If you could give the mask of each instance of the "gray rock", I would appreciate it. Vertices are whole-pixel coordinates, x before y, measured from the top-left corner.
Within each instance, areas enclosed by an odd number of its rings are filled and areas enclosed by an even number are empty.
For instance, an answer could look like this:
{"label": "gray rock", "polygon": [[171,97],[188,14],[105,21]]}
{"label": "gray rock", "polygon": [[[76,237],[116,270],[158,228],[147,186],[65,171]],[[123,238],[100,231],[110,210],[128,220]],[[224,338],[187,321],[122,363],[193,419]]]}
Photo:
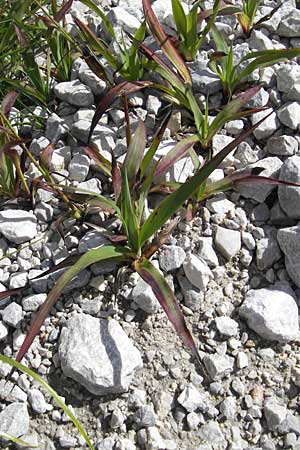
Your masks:
{"label": "gray rock", "polygon": [[213,248],[212,243],[212,238],[208,237],[201,237],[197,240],[197,245],[198,243],[199,247],[197,255],[201,258],[207,263],[209,267],[214,267],[218,266],[219,262],[218,263],[218,258]]}
{"label": "gray rock", "polygon": [[279,246],[277,242],[276,237],[270,236],[270,237],[259,239],[256,243],[256,264],[258,269],[263,271],[267,269],[272,267],[274,263],[280,260],[282,255]]}
{"label": "gray rock", "polygon": [[38,294],[32,295],[26,297],[22,299],[22,306],[24,311],[33,311],[31,312],[37,311],[39,307],[43,304],[47,297],[47,294],[43,293]]}
{"label": "gray rock", "polygon": [[159,255],[159,260],[160,268],[165,271],[168,272],[173,271],[181,267],[183,263],[186,256],[186,254],[184,250],[180,247],[175,245],[168,245],[170,246],[165,246],[162,250]]}
{"label": "gray rock", "polygon": [[65,119],[59,117],[57,114],[54,113],[47,119],[45,135],[47,139],[53,143],[64,137],[68,134],[69,130],[69,126]]}
{"label": "gray rock", "polygon": [[203,291],[201,291],[193,286],[187,279],[185,276],[182,276],[178,275],[178,279],[184,298],[184,303],[187,307],[193,311],[198,311],[201,307],[203,304],[204,299],[204,295]]}
{"label": "gray rock", "polygon": [[0,322],[0,342],[6,339],[6,338],[8,334],[8,329],[6,325],[1,321]]}
{"label": "gray rock", "polygon": [[91,106],[94,101],[94,97],[92,93],[90,88],[83,84],[78,80],[71,81],[63,82],[57,84],[54,89],[55,95],[61,100],[76,106],[80,107],[84,107]]}
{"label": "gray rock", "polygon": [[291,432],[295,433],[298,437],[300,434],[300,416],[296,416],[292,415],[292,413],[288,411],[284,420],[278,425],[277,430],[280,434],[285,434]]}
{"label": "gray rock", "polygon": [[18,272],[14,274],[12,274],[9,280],[9,288],[12,289],[16,288],[23,287],[26,285],[28,278],[28,273],[24,271],[20,272]]}
{"label": "gray rock", "polygon": [[[279,122],[277,119],[276,113],[274,112],[268,117],[255,129],[253,133],[256,139],[261,140],[265,139],[271,136],[279,127]],[[268,110],[266,111],[261,111],[253,114],[252,117],[252,124],[254,125],[269,114],[271,112]]]}
{"label": "gray rock", "polygon": [[214,196],[206,201],[206,207],[213,213],[225,214],[229,212],[230,211],[234,210],[235,206],[234,203],[227,199],[227,198],[224,193],[219,193]]}
{"label": "gray rock", "polygon": [[39,202],[37,206],[35,207],[34,212],[37,219],[41,221],[48,222],[53,218],[53,211],[54,213],[53,207],[49,204],[42,201],[43,202]]}
{"label": "gray rock", "polygon": [[140,428],[146,428],[155,426],[157,421],[157,417],[154,411],[153,406],[148,405],[144,405],[139,407],[133,417],[134,422],[137,427]]}
{"label": "gray rock", "polygon": [[242,132],[244,127],[244,123],[243,120],[237,119],[235,120],[229,121],[225,126],[225,128],[229,134],[237,135]]}
{"label": "gray rock", "polygon": [[156,427],[149,427],[147,428],[146,429],[146,433],[147,439],[145,449],[148,450],[159,450],[166,449],[166,446],[164,441],[159,432],[158,428]]}
{"label": "gray rock", "polygon": [[236,230],[232,230],[218,226],[217,225],[215,235],[215,245],[217,249],[225,258],[229,260],[239,252],[241,248],[241,236],[240,232]]}
{"label": "gray rock", "polygon": [[252,234],[248,232],[242,231],[241,234],[241,238],[243,243],[247,248],[249,250],[254,250],[256,245],[255,240],[252,235]]}
{"label": "gray rock", "polygon": [[108,20],[112,22],[111,23],[115,24],[119,26],[124,30],[131,34],[134,34],[137,29],[140,25],[140,21],[133,15],[128,12],[128,10],[120,6],[119,6],[112,8],[109,12],[107,16]]}
{"label": "gray rock", "polygon": [[292,102],[284,105],[279,109],[278,108],[277,114],[279,119],[282,124],[294,130],[296,130],[300,124],[300,103],[296,102]]}
{"label": "gray rock", "polygon": [[237,362],[236,360],[237,367],[238,369],[242,369],[248,366],[248,357],[246,353],[244,352],[238,352],[237,357]]}
{"label": "gray rock", "polygon": [[213,275],[211,271],[205,261],[190,253],[186,257],[183,266],[184,271],[186,276],[192,285],[196,287],[201,290],[205,291],[208,284]]}
{"label": "gray rock", "polygon": [[17,437],[23,436],[28,433],[29,429],[29,417],[27,407],[25,403],[15,402],[5,407],[0,413],[0,431],[12,436]]}
{"label": "gray rock", "polygon": [[[171,181],[172,182],[185,182],[189,177],[193,175],[194,171],[194,166],[190,157],[184,157],[176,162],[165,172],[159,176],[155,178],[155,182]],[[161,142],[158,147],[153,159],[153,162],[157,162],[159,160],[171,151],[177,143],[177,141],[170,139]]]}
{"label": "gray rock", "polygon": [[130,439],[124,438],[123,439],[119,439],[115,446],[114,450],[135,450],[137,449],[135,445]]}
{"label": "gray rock", "polygon": [[[232,137],[221,134],[215,134],[212,140],[212,146],[213,154],[215,155],[217,154],[224,148],[234,140]],[[233,165],[235,160],[235,159],[231,152],[219,165],[218,167],[222,169],[226,168]]]}
{"label": "gray rock", "polygon": [[284,135],[280,136],[276,136],[272,137],[268,140],[267,144],[264,149],[267,153],[278,155],[289,156],[293,155],[297,152],[298,148],[298,143],[296,139],[292,136],[287,135]]}
{"label": "gray rock", "polygon": [[31,213],[26,211],[9,209],[0,212],[0,233],[7,239],[15,244],[19,244],[27,242],[36,237],[37,233],[37,221],[35,216]]}
{"label": "gray rock", "polygon": [[300,68],[298,64],[296,64],[287,63],[281,65],[276,72],[277,82],[277,89],[281,92],[288,93],[292,86],[296,84],[300,83]]}
{"label": "gray rock", "polygon": [[87,155],[76,154],[72,159],[69,164],[68,168],[70,179],[81,182],[85,180],[86,176],[88,175],[90,164],[90,160]]}
{"label": "gray rock", "polygon": [[[249,46],[251,50],[256,50],[260,51],[265,50],[270,50],[274,49],[274,46],[272,42],[262,31],[254,29],[251,33],[250,38],[248,41]],[[259,106],[265,106],[263,105],[256,105]]]}
{"label": "gray rock", "polygon": [[118,393],[127,391],[131,382],[134,371],[143,367],[142,361],[140,353],[133,345],[119,324],[114,319],[108,320],[94,318],[85,314],[78,314],[67,321],[66,326],[62,330],[59,342],[59,353],[62,369],[65,375],[73,379],[81,384],[90,392],[96,395],[103,395],[113,393]]}
{"label": "gray rock", "polygon": [[141,278],[139,278],[137,283],[135,287],[133,288],[132,293],[132,298],[139,308],[143,310],[148,314],[152,314],[156,312],[160,309],[160,305],[157,299],[152,290],[151,286],[147,283]]}
{"label": "gray rock", "polygon": [[97,231],[88,231],[79,242],[78,249],[79,253],[85,253],[90,249],[102,247],[106,245],[110,245],[110,242],[101,232]]}
{"label": "gray rock", "polygon": [[[279,204],[288,217],[295,219],[300,219],[300,188],[288,186],[279,186],[278,191]],[[295,155],[286,159],[281,167],[279,179],[283,181],[287,181],[296,183],[300,183],[300,156]]]}
{"label": "gray rock", "polygon": [[28,392],[28,399],[34,412],[38,414],[42,414],[46,412],[48,409],[49,405],[48,405],[42,392],[37,389],[30,389]]}
{"label": "gray rock", "polygon": [[268,104],[269,98],[270,97],[268,92],[263,88],[262,88],[246,103],[245,107],[250,108],[254,108],[266,106]]}
{"label": "gray rock", "polygon": [[274,431],[276,430],[285,419],[287,414],[287,410],[286,406],[280,405],[275,399],[271,399],[265,403],[264,408],[264,415],[267,422],[268,428],[269,430]]}
{"label": "gray rock", "polygon": [[278,230],[277,239],[281,249],[285,256],[285,263],[286,269],[290,277],[299,288],[300,286],[300,240],[299,242],[300,234],[300,225],[291,227],[285,228]]}
{"label": "gray rock", "polygon": [[96,444],[96,450],[113,450],[115,445],[115,441],[112,437],[109,437],[105,438]]}
{"label": "gray rock", "polygon": [[89,87],[94,95],[100,95],[105,91],[106,87],[106,83],[97,76],[93,71],[89,69],[87,64],[84,63],[83,62],[78,71],[78,77],[83,84]]}
{"label": "gray rock", "polygon": [[211,421],[202,426],[199,431],[199,435],[202,440],[208,444],[213,443],[216,445],[220,444],[224,445],[225,443],[225,438],[218,423],[213,421]]}
{"label": "gray rock", "polygon": [[205,355],[203,359],[204,364],[209,376],[210,376],[211,380],[218,380],[224,378],[225,376],[233,371],[234,362],[234,358],[216,353],[217,354]]}
{"label": "gray rock", "polygon": [[113,412],[110,419],[110,427],[114,429],[119,428],[121,427],[126,419],[126,418],[119,408],[115,408]]}
{"label": "gray rock", "polygon": [[277,33],[279,36],[291,38],[300,36],[300,12],[297,8],[293,8],[287,16],[286,16],[280,21],[278,29],[277,28]]}
{"label": "gray rock", "polygon": [[195,92],[199,93],[208,94],[214,94],[221,90],[221,85],[219,77],[213,72],[208,68],[197,70],[194,64],[191,68],[191,74],[193,82],[193,86],[195,90]]}
{"label": "gray rock", "polygon": [[216,318],[215,319],[215,324],[217,329],[221,335],[229,337],[237,335],[239,326],[237,322],[229,317],[227,316],[220,316]]}
{"label": "gray rock", "polygon": [[[261,184],[261,185],[248,184],[244,186],[239,186],[236,190],[244,197],[253,199],[260,203],[264,202],[269,195],[276,186],[272,185]],[[260,176],[270,177],[274,178],[278,178],[280,169],[282,165],[282,161],[277,157],[268,157],[261,160],[256,163],[252,164],[248,167],[249,169],[256,168],[263,168],[262,172],[260,172]]]}
{"label": "gray rock", "polygon": [[219,406],[220,411],[225,418],[230,420],[234,420],[236,416],[237,411],[237,407],[236,400],[233,396],[228,396],[221,402],[220,407]]}
{"label": "gray rock", "polygon": [[177,400],[180,405],[184,407],[186,411],[191,412],[198,410],[207,411],[208,407],[208,400],[209,402],[208,396],[205,392],[201,392],[190,382],[184,389],[178,397]]}
{"label": "gray rock", "polygon": [[22,307],[18,304],[14,302],[12,302],[1,311],[3,321],[8,325],[15,328],[19,327],[20,323],[22,319]]}
{"label": "gray rock", "polygon": [[235,160],[234,161],[234,166],[238,169],[246,168],[248,166],[255,163],[259,160],[259,156],[258,147],[252,148],[247,142],[244,142],[240,143],[235,152],[234,155]]}
{"label": "gray rock", "polygon": [[283,342],[291,341],[299,338],[298,308],[291,289],[284,288],[279,285],[275,285],[274,287],[248,291],[246,295],[245,300],[239,311],[240,316],[247,321],[248,326],[265,339]]}

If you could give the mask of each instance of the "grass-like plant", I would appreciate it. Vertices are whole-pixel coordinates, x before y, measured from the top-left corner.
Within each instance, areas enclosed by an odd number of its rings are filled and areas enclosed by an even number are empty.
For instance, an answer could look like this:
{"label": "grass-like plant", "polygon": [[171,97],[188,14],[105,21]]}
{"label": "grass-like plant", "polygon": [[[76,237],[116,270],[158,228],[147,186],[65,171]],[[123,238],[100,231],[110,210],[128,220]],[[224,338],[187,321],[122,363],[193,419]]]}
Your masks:
{"label": "grass-like plant", "polygon": [[[0,361],[11,366],[11,367],[21,371],[37,382],[41,387],[47,391],[73,423],[83,438],[87,445],[91,450],[95,450],[84,428],[61,398],[49,384],[41,377],[36,373],[27,367],[12,359],[4,355],[0,354]],[[13,442],[23,447],[34,447],[34,446],[17,437],[12,436],[8,435],[1,430],[1,422],[0,425],[0,438]]]}
{"label": "grass-like plant", "polygon": [[236,89],[257,69],[271,66],[281,61],[287,60],[300,56],[300,48],[280,49],[257,51],[250,52],[241,58],[238,63],[234,64],[233,46],[229,46],[224,35],[214,26],[212,26],[211,31],[216,47],[218,53],[212,54],[209,66],[212,71],[217,74],[220,79],[223,88],[224,96],[227,100],[231,98]]}
{"label": "grass-like plant", "polygon": [[260,0],[243,0],[242,11],[243,12],[237,13],[237,18],[244,32],[245,32],[248,36],[254,24],[255,17],[260,3]]}

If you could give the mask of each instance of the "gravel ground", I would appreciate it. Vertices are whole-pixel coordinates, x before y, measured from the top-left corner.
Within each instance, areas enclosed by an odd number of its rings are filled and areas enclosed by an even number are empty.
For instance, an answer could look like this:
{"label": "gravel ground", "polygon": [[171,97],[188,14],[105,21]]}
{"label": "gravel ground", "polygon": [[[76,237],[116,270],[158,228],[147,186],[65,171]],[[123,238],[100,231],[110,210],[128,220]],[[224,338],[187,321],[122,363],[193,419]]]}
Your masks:
{"label": "gravel ground", "polygon": [[[300,298],[300,188],[254,185],[214,197],[203,203],[192,222],[180,222],[167,243],[153,260],[174,290],[197,342],[205,372],[201,371],[171,327],[149,287],[135,274],[119,271],[114,263],[95,264],[75,278],[52,310],[24,361],[46,379],[73,410],[86,429],[97,450],[251,450],[300,449],[300,426],[299,403],[300,368],[298,309]],[[39,189],[34,211],[4,207],[0,216],[0,291],[30,285],[22,294],[0,302],[0,351],[6,355],[14,356],[22,343],[31,319],[58,278],[56,274],[33,279],[74,252],[84,253],[87,249],[107,244],[107,239],[100,227],[105,219],[104,213],[90,214],[83,225],[67,218],[63,224],[65,239],[61,238],[53,223],[61,214],[60,205],[51,193]],[[270,105],[275,111],[213,174],[210,179],[220,179],[239,168],[260,167],[263,175],[300,183],[300,65],[294,60],[254,72],[253,79],[262,81],[264,88],[249,102],[249,107]],[[48,113],[37,108],[34,113],[46,116],[46,128],[42,132],[30,124],[24,124],[23,130],[32,134],[31,150],[36,156],[51,142],[56,143],[50,168],[57,173],[58,181],[67,175],[72,186],[105,194],[110,188],[88,156],[83,153],[81,145],[87,138],[94,110],[95,97],[106,88],[88,69],[83,61],[75,60],[72,81],[55,85],[56,104]],[[86,448],[84,442],[68,419],[38,385],[26,376],[15,372],[10,376],[10,368],[0,362],[0,429],[38,445],[44,450]],[[233,17],[221,17],[219,25],[232,41],[236,59],[250,50],[300,47],[300,12],[293,1],[286,0],[271,19],[245,39]],[[103,116],[91,139],[108,159],[112,150],[122,159],[125,149],[124,113],[117,107]],[[198,98],[209,92],[211,105],[217,106],[221,103],[220,82],[207,68],[207,51],[203,51],[198,60],[190,65]],[[163,105],[151,90],[131,96],[133,128],[142,117],[150,137],[156,124],[156,117]],[[105,5],[117,30],[122,26],[131,33],[138,27],[142,16],[140,0],[121,0]],[[175,111],[159,148],[158,158],[169,151],[185,128],[185,116]],[[218,151],[242,131],[247,121],[235,120],[213,139],[213,150]],[[165,176],[166,180],[184,181],[191,175],[193,167],[189,158],[177,162]],[[171,2],[155,0],[153,7],[160,20],[172,30]],[[74,0],[73,12],[101,31],[97,20],[86,7]],[[264,0],[258,11],[258,17],[266,15],[278,2]],[[119,228],[116,220],[108,225],[111,232]],[[259,112],[251,119],[254,124],[266,112]],[[35,168],[29,164],[26,175],[35,173]],[[152,198],[149,207],[156,202],[158,198]]]}

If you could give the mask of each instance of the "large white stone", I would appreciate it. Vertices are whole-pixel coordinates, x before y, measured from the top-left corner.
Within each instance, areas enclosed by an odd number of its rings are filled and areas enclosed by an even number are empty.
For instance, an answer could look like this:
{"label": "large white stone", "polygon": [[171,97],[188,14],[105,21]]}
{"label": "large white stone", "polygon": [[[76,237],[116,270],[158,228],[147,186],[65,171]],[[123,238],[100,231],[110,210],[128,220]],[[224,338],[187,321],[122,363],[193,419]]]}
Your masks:
{"label": "large white stone", "polygon": [[277,238],[279,245],[285,256],[285,263],[286,269],[290,277],[297,286],[300,287],[300,225],[279,229],[277,234]]}
{"label": "large white stone", "polygon": [[98,319],[85,314],[78,314],[67,321],[66,325],[62,330],[59,342],[59,353],[62,369],[65,375],[73,379],[84,386],[88,391],[96,395],[119,393],[127,391],[132,379],[135,370],[142,368],[143,365],[140,353],[130,340],[116,320]]}
{"label": "large white stone", "polygon": [[80,107],[91,106],[94,101],[94,97],[92,92],[90,88],[82,83],[78,80],[74,80],[72,81],[63,82],[57,84],[54,89],[55,95],[61,100],[76,106]]}
{"label": "large white stone", "polygon": [[265,339],[283,342],[295,340],[299,338],[298,309],[297,304],[294,298],[291,288],[281,285],[275,285],[274,287],[248,291],[244,302],[239,311],[240,316],[246,320],[249,327]]}
{"label": "large white stone", "polygon": [[11,209],[9,210],[5,210],[0,212],[0,233],[7,239],[12,242],[16,244],[27,242],[36,237],[37,233],[37,220],[33,213],[21,210],[15,210]]}

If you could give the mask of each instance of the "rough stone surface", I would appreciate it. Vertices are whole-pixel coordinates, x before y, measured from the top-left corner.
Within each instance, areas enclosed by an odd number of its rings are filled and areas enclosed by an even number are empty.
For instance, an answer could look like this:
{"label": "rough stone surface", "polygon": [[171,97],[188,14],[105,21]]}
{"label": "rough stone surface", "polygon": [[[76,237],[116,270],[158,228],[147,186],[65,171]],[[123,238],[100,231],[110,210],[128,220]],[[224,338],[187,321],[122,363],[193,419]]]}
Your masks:
{"label": "rough stone surface", "polygon": [[192,285],[196,287],[201,290],[205,290],[209,282],[212,277],[211,271],[205,261],[190,253],[187,256],[183,264],[184,271],[186,276]]}
{"label": "rough stone surface", "polygon": [[28,393],[28,399],[34,412],[38,414],[42,414],[46,412],[48,408],[48,405],[42,392],[37,389],[30,389]]}
{"label": "rough stone surface", "polygon": [[[278,196],[280,205],[282,209],[288,217],[295,219],[300,219],[300,187],[284,186],[278,186]],[[283,181],[287,181],[295,183],[300,183],[300,156],[295,155],[286,159],[281,167],[279,179]]]}
{"label": "rough stone surface", "polygon": [[47,294],[43,293],[38,294],[32,295],[26,297],[22,299],[22,306],[24,311],[37,311],[39,307],[43,304],[47,297]]}
{"label": "rough stone surface", "polygon": [[216,327],[220,334],[226,336],[230,337],[231,336],[236,336],[238,332],[238,323],[234,320],[229,317],[225,316],[220,316],[215,319],[215,321]]}
{"label": "rough stone surface", "polygon": [[293,9],[290,14],[289,14],[281,20],[279,26],[277,30],[277,32],[279,36],[292,38],[293,37],[299,37],[300,35],[300,12],[298,9],[294,8]]}
{"label": "rough stone surface", "polygon": [[277,239],[281,249],[285,256],[285,266],[288,273],[290,277],[299,288],[300,286],[300,225],[279,229],[277,235]]}
{"label": "rough stone surface", "polygon": [[296,139],[292,136],[287,135],[283,135],[281,136],[275,136],[268,139],[267,144],[264,149],[266,152],[272,154],[277,155],[290,156],[295,154],[298,149],[298,143]]}
{"label": "rough stone surface", "polygon": [[115,320],[97,319],[85,314],[78,314],[67,321],[66,326],[62,330],[59,343],[59,353],[62,369],[65,375],[73,379],[81,384],[89,391],[94,394],[99,395],[124,392],[128,390],[134,371],[143,367],[142,361],[140,353],[133,345],[121,327]]}
{"label": "rough stone surface", "polygon": [[22,319],[22,307],[18,304],[14,302],[11,302],[2,312],[2,318],[5,323],[10,326],[16,328],[18,327]]}
{"label": "rough stone surface", "polygon": [[223,227],[217,226],[215,236],[215,244],[217,249],[225,258],[229,260],[239,252],[241,248],[241,236],[239,231],[235,230],[228,229]]}
{"label": "rough stone surface", "polygon": [[149,314],[152,314],[158,311],[160,307],[160,305],[149,284],[140,278],[139,278],[137,283],[132,292],[132,298],[139,308],[143,310]]}
{"label": "rough stone surface", "polygon": [[285,406],[281,405],[273,399],[271,399],[265,403],[264,408],[264,414],[269,430],[275,431],[285,419],[286,417],[287,412],[287,408]]}
{"label": "rough stone surface", "polygon": [[186,256],[186,254],[184,250],[180,247],[175,245],[171,245],[169,246],[165,246],[160,253],[159,258],[159,262],[161,269],[167,272],[176,270],[177,269],[181,267]]}
{"label": "rough stone surface", "polygon": [[280,286],[248,291],[244,302],[239,311],[240,316],[247,321],[248,326],[265,339],[283,342],[291,341],[299,338],[298,308],[291,289]]}
{"label": "rough stone surface", "polygon": [[27,407],[25,403],[15,402],[5,407],[0,413],[0,431],[8,434],[12,436],[19,437],[24,435],[28,433],[29,429],[29,417]]}
{"label": "rough stone surface", "polygon": [[72,81],[63,82],[57,84],[54,89],[55,95],[61,100],[76,106],[80,107],[84,107],[91,106],[94,101],[94,97],[89,87],[83,84],[78,80],[74,80]]}
{"label": "rough stone surface", "polygon": [[199,391],[194,385],[190,383],[186,387],[181,393],[178,397],[177,400],[188,412],[192,412],[198,409],[203,411],[207,408],[208,398],[207,394]]}
{"label": "rough stone surface", "polygon": [[300,123],[300,103],[296,102],[292,102],[283,106],[279,109],[277,113],[279,119],[283,125],[285,125],[293,130],[297,129]]}
{"label": "rough stone surface", "polygon": [[[249,184],[245,186],[238,186],[237,191],[244,197],[253,199],[260,203],[264,202],[269,195],[277,186],[271,185],[267,185],[263,184],[259,185]],[[255,163],[248,166],[249,169],[256,168],[260,168],[265,169],[260,172],[260,176],[270,177],[274,178],[278,178],[280,169],[282,165],[282,161],[277,157],[268,157]]]}
{"label": "rough stone surface", "polygon": [[[253,133],[256,138],[256,139],[261,140],[265,139],[271,136],[279,127],[279,122],[278,120],[275,112],[274,112],[268,117],[255,129]],[[253,114],[252,119],[252,124],[254,125],[269,114],[269,110],[265,111],[258,112]]]}
{"label": "rough stone surface", "polygon": [[35,215],[29,212],[20,210],[11,210],[0,211],[0,232],[5,238],[14,243],[19,244],[27,242],[36,237],[37,233],[37,221]]}
{"label": "rough stone surface", "polygon": [[217,354],[205,355],[203,361],[206,369],[209,375],[212,380],[218,380],[224,378],[225,376],[233,371],[234,362],[234,358],[226,355],[222,355],[215,353]]}

